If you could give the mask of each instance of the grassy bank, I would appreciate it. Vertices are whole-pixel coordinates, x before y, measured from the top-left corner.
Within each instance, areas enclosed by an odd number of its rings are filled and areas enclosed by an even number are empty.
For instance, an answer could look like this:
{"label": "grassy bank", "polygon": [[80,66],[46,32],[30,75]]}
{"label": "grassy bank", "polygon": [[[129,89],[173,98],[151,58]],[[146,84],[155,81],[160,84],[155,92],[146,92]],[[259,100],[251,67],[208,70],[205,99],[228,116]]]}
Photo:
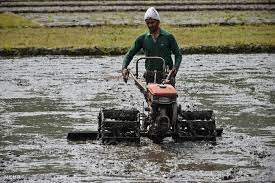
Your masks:
{"label": "grassy bank", "polygon": [[[87,28],[83,27],[65,28],[55,28],[41,27],[35,23],[27,20],[23,22],[22,18],[12,14],[8,14],[11,18],[12,22],[8,21],[0,21],[0,55],[20,55],[21,52],[23,55],[41,54],[57,54],[61,53],[68,54],[73,53],[73,55],[98,54],[124,54],[131,45],[137,36],[142,33],[147,31],[146,25],[106,25]],[[275,44],[275,25],[246,25],[224,26],[212,25],[201,27],[185,27],[173,25],[162,25],[163,28],[174,34],[181,48],[189,51],[189,53],[206,53],[251,52],[272,52]]]}
{"label": "grassy bank", "polygon": [[[136,26],[113,26],[115,25],[106,26],[108,25],[91,28],[83,28],[79,27],[71,28],[25,28],[19,29],[15,28],[9,29],[0,29],[0,48],[35,47],[56,48],[73,47],[71,48],[90,47],[129,47],[137,36],[141,33],[147,31],[146,27],[142,25]],[[193,27],[180,27],[167,25],[163,25],[163,28],[174,34],[180,46],[184,47],[195,46],[243,45],[256,44],[263,45],[275,45],[275,25],[249,26],[219,26]]]}
{"label": "grassy bank", "polygon": [[37,23],[21,16],[11,13],[0,13],[0,29],[7,28],[16,28],[33,27],[38,27],[41,26]]}

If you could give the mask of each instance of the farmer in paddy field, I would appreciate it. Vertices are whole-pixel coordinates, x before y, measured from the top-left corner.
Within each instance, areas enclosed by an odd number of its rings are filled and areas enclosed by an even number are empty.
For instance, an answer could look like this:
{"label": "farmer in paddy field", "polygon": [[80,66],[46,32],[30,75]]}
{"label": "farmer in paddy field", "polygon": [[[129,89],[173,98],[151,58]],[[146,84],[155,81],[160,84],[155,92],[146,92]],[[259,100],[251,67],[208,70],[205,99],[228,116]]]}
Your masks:
{"label": "farmer in paddy field", "polygon": [[[122,68],[122,74],[125,79],[128,72],[127,67],[130,63],[134,56],[143,48],[146,57],[161,57],[165,60],[165,64],[168,71],[172,71],[171,77],[170,81],[172,85],[175,85],[175,77],[177,73],[181,63],[182,57],[179,47],[176,41],[174,36],[170,33],[160,28],[160,17],[157,11],[154,7],[149,7],[144,16],[145,22],[149,30],[149,32],[144,33],[137,37],[135,41],[125,56],[123,61]],[[157,71],[156,76],[157,74],[157,80],[156,78],[157,83],[161,83],[164,78],[165,78],[165,74],[163,70],[163,64],[160,60],[152,59],[146,59],[145,66],[146,72],[144,73],[144,77],[147,83],[152,83],[154,80],[154,75],[155,75],[154,71]],[[175,61],[173,64],[172,55],[173,53],[175,56]]]}

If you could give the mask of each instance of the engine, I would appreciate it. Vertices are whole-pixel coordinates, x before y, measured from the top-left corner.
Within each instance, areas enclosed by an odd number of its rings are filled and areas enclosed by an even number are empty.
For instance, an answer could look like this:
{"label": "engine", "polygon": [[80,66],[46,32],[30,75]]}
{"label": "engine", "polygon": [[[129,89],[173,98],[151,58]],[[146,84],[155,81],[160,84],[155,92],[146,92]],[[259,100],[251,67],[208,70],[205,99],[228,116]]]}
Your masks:
{"label": "engine", "polygon": [[155,84],[148,84],[147,87],[147,101],[150,113],[150,120],[148,125],[149,127],[149,132],[150,136],[153,140],[158,141],[156,140],[163,138],[169,134],[172,133],[174,124],[175,124],[177,117],[177,94],[176,90],[172,85],[168,84],[157,84],[153,83]]}

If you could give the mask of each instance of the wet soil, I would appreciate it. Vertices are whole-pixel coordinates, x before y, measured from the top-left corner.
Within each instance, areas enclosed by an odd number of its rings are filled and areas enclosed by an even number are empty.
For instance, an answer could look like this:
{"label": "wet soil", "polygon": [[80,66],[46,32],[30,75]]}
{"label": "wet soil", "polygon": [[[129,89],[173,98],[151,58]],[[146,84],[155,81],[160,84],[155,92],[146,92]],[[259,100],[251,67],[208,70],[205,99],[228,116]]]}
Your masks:
{"label": "wet soil", "polygon": [[122,56],[110,57],[76,57],[54,56],[15,58],[0,58],[0,182],[94,182],[175,182],[192,181],[209,182],[274,181],[275,158],[275,73],[274,54],[248,54],[226,55],[218,55],[185,55],[177,77],[178,102],[186,109],[187,107],[214,110],[218,127],[224,127],[224,135],[214,144],[207,142],[191,142],[175,143],[168,137],[163,144],[155,144],[146,138],[142,138],[140,145],[128,144],[123,144],[107,146],[96,141],[78,142],[70,142],[66,140],[67,133],[73,130],[97,130],[97,116],[100,108],[111,107],[136,108],[142,112],[143,96],[130,79],[126,85],[120,75]]}
{"label": "wet soil", "polygon": [[[41,48],[28,47],[24,48],[18,48],[0,49],[0,56],[34,56],[57,55],[65,55],[76,56],[109,55],[122,55],[127,53],[128,48],[124,47],[102,47],[80,48]],[[248,45],[237,45],[233,46],[229,45],[223,46],[205,46],[189,47],[181,48],[181,52],[184,54],[209,54],[226,53],[224,54],[231,53],[275,53],[275,45],[256,45],[250,44]]]}

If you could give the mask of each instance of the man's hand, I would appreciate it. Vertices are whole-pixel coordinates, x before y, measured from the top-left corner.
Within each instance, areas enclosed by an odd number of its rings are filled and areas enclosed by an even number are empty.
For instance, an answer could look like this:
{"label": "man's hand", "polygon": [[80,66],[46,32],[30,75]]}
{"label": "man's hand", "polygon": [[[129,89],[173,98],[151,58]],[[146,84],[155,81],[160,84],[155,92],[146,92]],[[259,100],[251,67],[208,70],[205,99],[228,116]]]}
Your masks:
{"label": "man's hand", "polygon": [[178,70],[178,68],[174,67],[172,69],[171,75],[172,77],[176,77]]}
{"label": "man's hand", "polygon": [[124,82],[127,83],[129,75],[129,70],[127,68],[123,68],[122,70],[122,74]]}

